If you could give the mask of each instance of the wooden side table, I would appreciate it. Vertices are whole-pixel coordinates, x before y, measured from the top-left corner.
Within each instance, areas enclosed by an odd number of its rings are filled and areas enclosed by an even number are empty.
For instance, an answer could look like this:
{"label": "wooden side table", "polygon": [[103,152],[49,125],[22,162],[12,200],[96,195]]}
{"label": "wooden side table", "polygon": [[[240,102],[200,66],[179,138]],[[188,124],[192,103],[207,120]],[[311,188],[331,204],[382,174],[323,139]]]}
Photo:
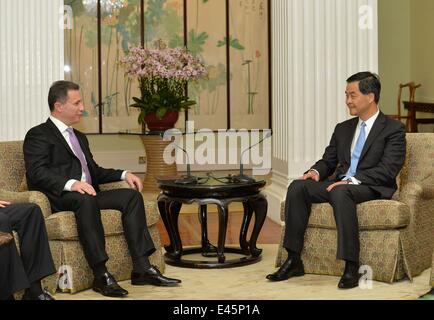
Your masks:
{"label": "wooden side table", "polygon": [[[264,195],[259,192],[265,185],[265,181],[257,181],[246,183],[222,183],[194,184],[188,185],[178,184],[173,179],[159,177],[158,182],[159,186],[162,191],[158,197],[158,205],[160,213],[170,239],[170,245],[166,246],[165,260],[168,264],[181,267],[196,268],[223,268],[243,266],[257,262],[261,259],[262,249],[256,248],[256,243],[267,214],[267,201]],[[178,226],[178,218],[182,204],[198,203],[199,207],[202,236],[201,247],[183,248]],[[240,231],[240,247],[225,247],[225,240],[229,214],[228,205],[233,202],[243,202],[244,216]],[[211,246],[207,234],[207,204],[217,204],[219,219],[218,242],[217,247]],[[215,257],[217,261],[202,261],[186,259],[182,256],[199,253],[206,257]],[[241,258],[226,260],[225,252],[239,254]],[[255,217],[253,228],[249,239],[247,239],[248,229],[254,213]]]}

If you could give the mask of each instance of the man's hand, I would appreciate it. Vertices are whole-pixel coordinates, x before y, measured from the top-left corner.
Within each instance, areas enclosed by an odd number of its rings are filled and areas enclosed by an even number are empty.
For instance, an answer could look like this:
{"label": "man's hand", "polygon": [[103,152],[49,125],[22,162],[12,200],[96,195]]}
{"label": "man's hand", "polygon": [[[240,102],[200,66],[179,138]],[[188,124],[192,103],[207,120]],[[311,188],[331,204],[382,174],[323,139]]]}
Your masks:
{"label": "man's hand", "polygon": [[5,208],[5,207],[10,205],[12,203],[9,202],[0,200],[0,208]]}
{"label": "man's hand", "polygon": [[79,181],[77,181],[72,185],[71,190],[74,192],[78,192],[82,194],[88,194],[92,196],[96,196],[96,192],[92,185],[89,184],[85,182]]}
{"label": "man's hand", "polygon": [[347,180],[343,181],[339,181],[334,183],[329,186],[328,186],[326,190],[329,192],[330,192],[336,187],[340,185],[348,185],[349,183],[349,181]]}
{"label": "man's hand", "polygon": [[129,172],[128,171],[125,177],[125,181],[133,188],[140,192],[143,190],[143,185],[141,179],[135,175]]}
{"label": "man's hand", "polygon": [[320,178],[316,171],[311,170],[298,179],[299,180],[306,180],[311,179],[317,182],[319,182]]}

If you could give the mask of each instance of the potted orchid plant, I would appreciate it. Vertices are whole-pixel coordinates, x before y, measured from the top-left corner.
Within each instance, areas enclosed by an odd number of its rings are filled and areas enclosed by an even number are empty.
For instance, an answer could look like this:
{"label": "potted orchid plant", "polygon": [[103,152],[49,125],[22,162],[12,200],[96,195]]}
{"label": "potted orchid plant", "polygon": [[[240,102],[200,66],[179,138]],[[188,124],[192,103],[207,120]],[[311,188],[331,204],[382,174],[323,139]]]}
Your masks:
{"label": "potted orchid plant", "polygon": [[204,65],[199,59],[195,57],[185,48],[168,48],[163,41],[159,40],[155,44],[155,49],[151,49],[139,47],[131,47],[128,54],[121,59],[121,63],[124,67],[128,76],[138,78],[141,97],[133,97],[134,103],[129,107],[140,108],[140,113],[138,119],[139,123],[146,124],[151,131],[163,131],[173,127],[177,120],[179,111],[188,109],[197,103],[186,95],[186,88],[189,81],[195,81],[206,76],[207,71]]}

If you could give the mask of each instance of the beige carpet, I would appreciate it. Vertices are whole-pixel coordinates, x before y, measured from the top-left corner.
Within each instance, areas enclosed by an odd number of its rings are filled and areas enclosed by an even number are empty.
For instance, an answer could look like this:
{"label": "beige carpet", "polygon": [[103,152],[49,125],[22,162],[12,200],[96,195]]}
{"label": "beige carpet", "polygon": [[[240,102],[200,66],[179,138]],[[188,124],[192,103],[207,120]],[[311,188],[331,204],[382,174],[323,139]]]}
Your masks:
{"label": "beige carpet", "polygon": [[[125,299],[144,300],[177,300],[181,299],[190,300],[200,299],[211,300],[255,300],[320,299],[336,299],[340,300],[357,299],[384,299],[416,299],[430,289],[429,285],[430,270],[425,270],[420,276],[416,277],[412,283],[406,280],[392,284],[373,282],[373,289],[363,289],[358,288],[347,290],[341,290],[337,288],[338,277],[314,275],[307,275],[303,277],[290,279],[279,283],[272,283],[265,279],[265,275],[275,270],[274,261],[277,251],[277,245],[258,245],[263,250],[263,257],[260,262],[247,266],[235,268],[207,270],[182,268],[167,266],[166,276],[180,278],[183,282],[180,287],[166,288],[147,286],[131,286],[128,280],[120,284],[131,294]],[[105,298],[91,290],[87,290],[74,295],[59,293],[54,296],[59,300],[97,300]]]}

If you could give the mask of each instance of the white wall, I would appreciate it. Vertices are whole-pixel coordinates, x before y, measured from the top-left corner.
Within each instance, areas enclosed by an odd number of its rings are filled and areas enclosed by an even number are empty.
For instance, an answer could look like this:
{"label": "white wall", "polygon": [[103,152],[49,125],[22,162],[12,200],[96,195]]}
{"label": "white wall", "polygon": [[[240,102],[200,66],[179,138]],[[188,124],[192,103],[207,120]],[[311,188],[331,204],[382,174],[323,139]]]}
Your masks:
{"label": "white wall", "polygon": [[63,0],[0,0],[0,141],[15,140],[22,140],[28,130],[33,126],[45,121],[49,114],[47,99],[48,89],[52,82],[63,78]]}

